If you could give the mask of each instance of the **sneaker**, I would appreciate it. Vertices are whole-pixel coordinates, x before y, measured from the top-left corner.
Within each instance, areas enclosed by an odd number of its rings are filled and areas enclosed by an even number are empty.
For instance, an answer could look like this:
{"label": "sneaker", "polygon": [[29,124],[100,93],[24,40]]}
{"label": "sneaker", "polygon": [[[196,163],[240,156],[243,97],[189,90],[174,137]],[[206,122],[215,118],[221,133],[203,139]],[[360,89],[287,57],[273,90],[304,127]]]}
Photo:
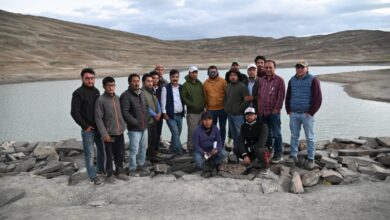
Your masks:
{"label": "sneaker", "polygon": [[312,159],[308,159],[305,164],[305,168],[308,170],[313,170],[315,166],[314,160]]}
{"label": "sneaker", "polygon": [[266,168],[260,171],[261,176],[262,175],[266,175],[270,173],[270,168],[268,168],[270,167]]}
{"label": "sneaker", "polygon": [[110,184],[113,184],[115,182],[115,178],[112,174],[111,176],[108,176],[105,181]]}
{"label": "sneaker", "polygon": [[97,186],[99,185],[103,185],[103,183],[100,179],[100,178],[96,176],[96,177],[90,180],[90,183],[93,184]]}
{"label": "sneaker", "polygon": [[274,164],[277,164],[281,162],[282,160],[283,162],[283,158],[280,156],[275,156],[271,158],[270,162]]}
{"label": "sneaker", "polygon": [[232,142],[232,138],[228,138],[227,144],[229,144],[229,146]]}
{"label": "sneaker", "polygon": [[126,175],[122,174],[118,174],[114,176],[116,177],[115,178],[125,181],[128,181],[129,179],[130,178]]}
{"label": "sneaker", "polygon": [[140,176],[135,170],[131,170],[130,172],[129,170],[128,176],[135,177],[139,177]]}
{"label": "sneaker", "polygon": [[106,173],[103,171],[97,171],[96,175],[99,176],[106,176]]}

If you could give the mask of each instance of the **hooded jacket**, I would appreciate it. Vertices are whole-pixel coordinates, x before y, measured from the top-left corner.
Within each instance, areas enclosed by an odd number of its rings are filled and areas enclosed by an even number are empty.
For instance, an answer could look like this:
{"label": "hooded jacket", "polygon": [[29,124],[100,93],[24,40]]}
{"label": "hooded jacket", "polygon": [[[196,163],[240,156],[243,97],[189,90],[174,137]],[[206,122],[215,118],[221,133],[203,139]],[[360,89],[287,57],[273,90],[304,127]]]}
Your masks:
{"label": "hooded jacket", "polygon": [[185,78],[186,82],[183,85],[181,92],[181,98],[183,102],[187,107],[187,113],[194,114],[200,114],[204,109],[205,102],[203,86],[201,82],[197,79],[194,83],[188,75]]}

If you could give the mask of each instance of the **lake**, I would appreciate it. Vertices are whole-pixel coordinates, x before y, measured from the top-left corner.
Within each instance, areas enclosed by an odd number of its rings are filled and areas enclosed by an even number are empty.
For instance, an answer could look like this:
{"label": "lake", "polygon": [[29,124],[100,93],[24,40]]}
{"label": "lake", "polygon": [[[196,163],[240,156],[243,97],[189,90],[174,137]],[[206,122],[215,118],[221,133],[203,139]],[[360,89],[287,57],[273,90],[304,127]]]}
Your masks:
{"label": "lake", "polygon": [[[5,140],[28,141],[56,141],[71,138],[81,139],[80,134],[80,129],[70,116],[71,93],[82,84],[80,80],[66,80],[62,81],[39,82],[4,85],[0,85],[0,119],[0,143]],[[360,136],[390,136],[390,103],[363,100],[350,97],[344,92],[341,84],[322,82],[323,102],[321,108],[316,115],[316,129],[317,140],[330,139],[337,137],[353,138]],[[328,73],[389,68],[389,66],[326,66],[318,67],[312,66],[309,71],[314,75]],[[287,114],[283,108],[282,115],[282,130],[284,142],[289,142],[290,136]],[[275,71],[285,79],[286,87],[289,78],[295,73],[295,68],[279,68]],[[117,84],[117,94],[121,94],[127,87],[127,77],[116,78]],[[170,133],[164,122],[163,138],[170,139]],[[182,142],[186,141],[186,121],[183,122]],[[206,71],[199,71],[199,77],[202,82],[207,78]],[[101,78],[97,78],[96,83],[97,88],[103,92]],[[181,84],[184,77],[187,73],[181,72]],[[226,71],[220,71],[223,78]],[[169,78],[167,69],[165,78]],[[241,71],[246,73],[245,68]],[[98,73],[97,77],[102,77]],[[302,133],[301,138],[305,138]]]}

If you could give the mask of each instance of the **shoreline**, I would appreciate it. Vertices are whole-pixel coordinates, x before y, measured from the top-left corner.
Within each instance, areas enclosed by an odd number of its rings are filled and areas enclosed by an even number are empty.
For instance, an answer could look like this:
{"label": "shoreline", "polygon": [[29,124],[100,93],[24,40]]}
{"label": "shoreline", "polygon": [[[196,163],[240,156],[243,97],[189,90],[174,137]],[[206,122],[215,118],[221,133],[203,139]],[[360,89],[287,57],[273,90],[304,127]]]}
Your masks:
{"label": "shoreline", "polygon": [[316,76],[322,81],[333,82],[338,83],[342,83],[345,91],[349,96],[360,99],[390,103],[390,69],[384,69],[380,70],[372,70],[358,71],[346,72],[330,74],[323,74]]}

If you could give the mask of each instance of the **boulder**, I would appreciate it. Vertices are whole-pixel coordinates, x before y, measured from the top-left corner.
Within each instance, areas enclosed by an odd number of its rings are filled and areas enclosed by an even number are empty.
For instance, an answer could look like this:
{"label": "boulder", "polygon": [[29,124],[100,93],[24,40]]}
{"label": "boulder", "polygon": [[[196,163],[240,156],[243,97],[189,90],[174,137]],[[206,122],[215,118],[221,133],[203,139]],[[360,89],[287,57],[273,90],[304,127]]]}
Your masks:
{"label": "boulder", "polygon": [[33,158],[33,157],[23,161],[17,165],[16,170],[18,172],[27,172],[33,169],[36,163],[36,158]]}
{"label": "boulder", "polygon": [[69,139],[58,143],[55,147],[56,150],[58,151],[62,151],[69,152],[73,150],[81,152],[83,151],[83,146],[81,141],[77,141],[76,139]]}
{"label": "boulder", "polygon": [[377,137],[376,139],[379,144],[380,145],[384,147],[385,147],[389,148],[390,146],[390,137]]}
{"label": "boulder", "polygon": [[338,161],[334,159],[332,159],[328,157],[322,157],[320,161],[321,164],[325,165],[330,164],[335,165],[333,164],[338,164]]}
{"label": "boulder", "polygon": [[49,145],[42,145],[38,144],[38,146],[34,149],[33,153],[36,158],[39,159],[57,160],[59,159],[59,156],[56,151],[55,148]]}
{"label": "boulder", "polygon": [[19,152],[17,153],[9,154],[6,156],[11,156],[17,160],[19,160],[25,157],[26,156],[23,152]]}
{"label": "boulder", "polygon": [[12,141],[7,141],[3,142],[0,146],[0,153],[3,154],[10,154],[15,153],[15,149],[13,145],[16,142]]}
{"label": "boulder", "polygon": [[344,178],[343,177],[340,173],[333,170],[331,170],[323,169],[321,172],[321,177],[332,184],[338,184],[343,181]]}
{"label": "boulder", "polygon": [[68,176],[70,176],[76,172],[75,168],[70,166],[66,167],[65,167],[59,170],[59,172],[60,172],[65,175]]}
{"label": "boulder", "polygon": [[364,145],[366,145],[374,149],[379,147],[379,145],[376,139],[377,138],[369,137],[365,137],[361,136],[357,139],[361,140],[365,140],[368,142]]}
{"label": "boulder", "polygon": [[7,167],[5,169],[5,173],[7,173],[11,172],[15,170],[16,166],[15,164],[11,164],[7,165]]}
{"label": "boulder", "polygon": [[341,168],[337,168],[337,172],[339,172],[344,178],[344,179],[343,183],[352,183],[359,179],[360,174],[357,172],[356,172],[344,167],[339,167]]}
{"label": "boulder", "polygon": [[367,140],[354,139],[338,138],[334,138],[332,142],[347,144],[351,144],[362,145],[367,143]]}
{"label": "boulder", "polygon": [[337,150],[331,150],[329,153],[329,158],[334,159],[338,159],[339,155]]}
{"label": "boulder", "polygon": [[0,194],[0,208],[4,206],[12,203],[24,197],[25,195],[25,191],[17,189],[1,189]]}
{"label": "boulder", "polygon": [[64,166],[64,164],[62,162],[54,160],[50,160],[47,164],[47,165],[42,168],[35,171],[34,173],[38,175],[42,175],[45,174],[62,169]]}
{"label": "boulder", "polygon": [[274,192],[278,192],[278,187],[276,183],[275,185],[275,182],[264,181],[260,184],[261,188],[261,191],[265,194],[269,194]]}
{"label": "boulder", "polygon": [[359,166],[358,168],[359,172],[364,174],[371,175],[375,175],[375,171],[372,166]]}
{"label": "boulder", "polygon": [[189,174],[185,172],[178,170],[180,171],[176,171],[172,173],[177,179],[178,179],[184,176],[184,175],[188,175]]}
{"label": "boulder", "polygon": [[87,179],[88,179],[87,171],[85,167],[83,167],[83,168],[79,170],[70,176],[69,179],[68,185],[75,185]]}
{"label": "boulder", "polygon": [[390,169],[386,169],[381,167],[374,164],[373,163],[372,167],[375,172],[375,176],[379,179],[381,180],[385,180],[387,176],[390,176]]}
{"label": "boulder", "polygon": [[6,171],[6,169],[8,165],[4,163],[0,163],[0,173],[5,173]]}
{"label": "boulder", "polygon": [[33,143],[29,143],[26,147],[28,151],[29,152],[33,152],[35,148],[38,144],[39,143],[31,142]]}
{"label": "boulder", "polygon": [[70,157],[76,156],[81,154],[81,152],[76,150],[73,150],[69,151],[69,153],[65,156]]}
{"label": "boulder", "polygon": [[302,139],[304,140],[299,140],[298,149],[300,151],[308,149],[307,148],[307,144],[306,140]]}
{"label": "boulder", "polygon": [[319,140],[321,141],[317,141],[315,144],[316,149],[319,150],[325,149],[327,145],[331,143],[330,140]]}
{"label": "boulder", "polygon": [[379,165],[380,163],[368,157],[362,157],[344,156],[340,156],[338,160],[341,163],[346,165],[350,163],[355,163],[359,166],[368,166],[372,164],[374,164]]}
{"label": "boulder", "polygon": [[390,167],[390,155],[385,155],[387,156],[383,156],[377,157],[377,161],[383,165],[383,166]]}
{"label": "boulder", "polygon": [[313,170],[302,175],[302,185],[306,187],[309,187],[317,184],[321,175],[321,171],[317,169],[315,170]]}
{"label": "boulder", "polygon": [[154,166],[153,167],[156,174],[164,174],[168,173],[169,167],[169,165],[165,164],[154,164]]}
{"label": "boulder", "polygon": [[373,150],[357,149],[340,149],[338,152],[339,156],[363,156],[372,154],[374,152]]}
{"label": "boulder", "polygon": [[293,175],[292,180],[291,180],[289,188],[289,192],[297,194],[304,193],[304,190],[300,176],[297,172],[294,172]]}

